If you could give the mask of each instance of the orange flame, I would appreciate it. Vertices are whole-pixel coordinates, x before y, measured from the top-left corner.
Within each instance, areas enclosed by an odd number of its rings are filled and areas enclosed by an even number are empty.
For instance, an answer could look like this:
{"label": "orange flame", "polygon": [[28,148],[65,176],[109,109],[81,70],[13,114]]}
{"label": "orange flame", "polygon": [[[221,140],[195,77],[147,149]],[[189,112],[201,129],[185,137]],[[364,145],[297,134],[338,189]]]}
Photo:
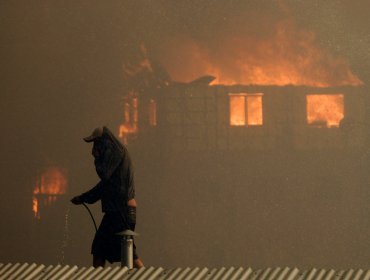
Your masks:
{"label": "orange flame", "polygon": [[280,86],[289,85],[302,85],[320,87],[351,85],[359,85],[363,84],[361,80],[351,72],[348,62],[344,58],[332,56],[328,51],[320,48],[314,33],[310,31],[298,29],[292,19],[285,19],[276,23],[275,27],[270,27],[269,36],[260,36],[255,33],[234,35],[222,35],[218,38],[217,45],[207,45],[189,38],[183,38],[169,39],[168,48],[163,56],[159,58],[174,80],[188,82],[204,75],[211,75],[218,78],[211,84],[274,85]]}
{"label": "orange flame", "polygon": [[337,94],[333,95],[307,95],[307,120],[308,124],[320,127],[339,127],[341,121],[344,117],[344,99],[343,94]]}
{"label": "orange flame", "polygon": [[230,94],[230,125],[235,126],[241,126],[248,125],[252,126],[257,125],[263,125],[262,106],[262,94],[250,94],[242,93],[240,94]]}
{"label": "orange flame", "polygon": [[126,145],[128,140],[127,138],[129,134],[136,134],[138,131],[138,98],[131,93],[130,93],[126,100],[124,104],[123,122],[119,127],[119,136],[123,141]]}
{"label": "orange flame", "polygon": [[[49,206],[56,201],[57,197],[55,196],[65,194],[67,189],[68,183],[66,173],[66,171],[58,167],[49,167],[43,172],[37,181],[33,193],[33,213],[36,218],[40,219],[40,211],[39,206]],[[45,197],[41,197],[42,194]]]}
{"label": "orange flame", "polygon": [[40,219],[39,207],[38,200],[35,196],[34,196],[32,200],[33,204],[32,210],[34,214],[34,217],[38,219]]}
{"label": "orange flame", "polygon": [[236,95],[234,96],[230,96],[230,124],[236,126],[242,126],[246,124],[245,104],[245,96],[241,95]]}

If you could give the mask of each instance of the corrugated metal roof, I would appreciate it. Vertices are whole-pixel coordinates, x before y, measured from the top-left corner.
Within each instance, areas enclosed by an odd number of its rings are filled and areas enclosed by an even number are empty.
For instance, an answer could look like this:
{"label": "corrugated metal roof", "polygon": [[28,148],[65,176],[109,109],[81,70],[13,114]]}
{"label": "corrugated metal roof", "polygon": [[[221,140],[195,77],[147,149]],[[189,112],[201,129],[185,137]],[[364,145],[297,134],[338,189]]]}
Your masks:
{"label": "corrugated metal roof", "polygon": [[205,268],[181,268],[169,269],[149,267],[129,270],[127,268],[115,267],[98,268],[88,267],[82,267],[63,265],[49,266],[25,263],[7,264],[0,263],[0,279],[31,280],[76,280],[80,279],[109,280],[129,279],[130,280],[370,280],[370,270],[355,269],[347,270],[337,270],[313,269],[301,271],[296,268],[270,268],[255,270],[248,268],[236,268],[232,267],[228,268],[223,267],[211,269]]}

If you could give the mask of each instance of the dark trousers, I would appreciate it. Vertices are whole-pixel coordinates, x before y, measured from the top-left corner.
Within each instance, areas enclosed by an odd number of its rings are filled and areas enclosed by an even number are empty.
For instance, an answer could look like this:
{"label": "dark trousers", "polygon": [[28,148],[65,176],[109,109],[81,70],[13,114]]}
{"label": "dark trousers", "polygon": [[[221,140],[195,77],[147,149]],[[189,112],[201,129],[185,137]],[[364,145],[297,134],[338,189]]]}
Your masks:
{"label": "dark trousers", "polygon": [[[123,216],[120,212],[107,212],[104,216],[98,229],[95,235],[92,245],[91,254],[101,257],[107,260],[111,263],[115,262],[119,262],[121,259],[121,237],[116,234],[126,229],[135,230],[136,222],[136,207],[128,207],[127,215]],[[136,259],[138,258],[136,251],[136,246],[134,242],[133,249],[133,258]]]}

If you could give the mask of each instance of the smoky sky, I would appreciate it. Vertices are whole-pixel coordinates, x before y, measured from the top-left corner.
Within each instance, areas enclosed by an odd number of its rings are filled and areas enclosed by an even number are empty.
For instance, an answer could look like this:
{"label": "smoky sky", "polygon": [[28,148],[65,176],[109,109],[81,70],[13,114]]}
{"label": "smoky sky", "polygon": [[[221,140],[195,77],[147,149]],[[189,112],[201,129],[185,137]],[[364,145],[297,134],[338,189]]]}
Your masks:
{"label": "smoky sky", "polygon": [[[0,32],[1,36],[0,55],[0,106],[1,150],[0,173],[2,177],[0,213],[3,217],[1,227],[4,231],[0,237],[0,244],[7,244],[9,239],[15,243],[27,236],[19,235],[19,222],[29,219],[31,203],[30,198],[37,175],[46,165],[57,165],[69,170],[69,195],[74,195],[84,190],[96,181],[89,146],[81,140],[99,125],[108,125],[116,134],[123,117],[123,96],[127,90],[127,83],[122,73],[124,63],[136,63],[140,61],[140,46],[145,45],[149,57],[153,63],[171,63],[166,56],[170,51],[176,54],[176,44],[170,43],[175,38],[185,38],[214,51],[215,58],[220,47],[220,38],[246,35],[258,38],[267,38],[274,32],[273,25],[282,20],[289,19],[296,23],[297,28],[313,32],[318,46],[332,55],[347,60],[352,72],[367,85],[370,81],[370,18],[368,14],[370,3],[366,0],[315,0],[311,1],[295,0],[278,1],[262,0],[181,0],[177,1],[163,0],[113,0],[103,1],[91,0],[49,1],[45,0],[29,1],[14,0],[0,2]],[[9,250],[4,250],[0,255],[0,262],[25,260],[23,253],[8,255]],[[171,67],[183,67],[180,63]]]}
{"label": "smoky sky", "polygon": [[[351,70],[363,80],[369,79],[369,34],[367,28],[369,20],[366,15],[367,1],[284,1],[196,1],[110,1],[103,3],[96,1],[77,1],[60,3],[56,1],[40,1],[31,4],[23,1],[14,1],[1,4],[2,62],[2,97],[1,107],[3,127],[14,137],[37,145],[50,137],[50,142],[57,141],[57,132],[62,131],[73,133],[76,138],[81,131],[79,127],[99,122],[108,123],[119,114],[120,108],[112,103],[120,97],[125,84],[122,78],[122,63],[136,58],[139,44],[144,43],[152,60],[159,60],[168,49],[165,42],[174,37],[185,36],[210,47],[216,47],[221,34],[234,34],[253,33],[257,36],[268,36],[269,25],[285,17],[289,17],[304,28],[315,32],[320,44],[334,54],[349,60]],[[78,124],[71,132],[71,119]]]}

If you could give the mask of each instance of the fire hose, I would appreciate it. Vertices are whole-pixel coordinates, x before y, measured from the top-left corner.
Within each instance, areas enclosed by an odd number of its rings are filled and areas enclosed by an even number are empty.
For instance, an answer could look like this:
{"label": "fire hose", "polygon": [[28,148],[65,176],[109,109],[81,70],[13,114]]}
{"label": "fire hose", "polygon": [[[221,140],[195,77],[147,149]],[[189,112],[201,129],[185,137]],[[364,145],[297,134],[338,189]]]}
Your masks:
{"label": "fire hose", "polygon": [[[121,232],[117,233],[117,235],[121,236],[121,266],[123,267],[127,267],[130,269],[134,268],[133,267],[133,236],[138,234],[130,230],[126,230]],[[88,206],[84,203],[81,204],[85,207],[89,214],[93,222],[96,232],[97,230],[97,226],[94,218]]]}
{"label": "fire hose", "polygon": [[97,226],[94,218],[88,206],[84,203],[81,204],[85,207],[89,214],[92,220],[96,231],[97,231]]}
{"label": "fire hose", "polygon": [[[121,236],[121,266],[123,267],[127,267],[130,269],[134,268],[133,267],[133,253],[134,245],[133,236],[137,235],[138,234],[128,229],[121,232],[115,233],[120,236]],[[89,214],[93,222],[96,232],[98,231],[97,226],[94,218],[88,206],[83,202],[81,204],[85,207]],[[123,215],[122,216],[124,219]]]}

